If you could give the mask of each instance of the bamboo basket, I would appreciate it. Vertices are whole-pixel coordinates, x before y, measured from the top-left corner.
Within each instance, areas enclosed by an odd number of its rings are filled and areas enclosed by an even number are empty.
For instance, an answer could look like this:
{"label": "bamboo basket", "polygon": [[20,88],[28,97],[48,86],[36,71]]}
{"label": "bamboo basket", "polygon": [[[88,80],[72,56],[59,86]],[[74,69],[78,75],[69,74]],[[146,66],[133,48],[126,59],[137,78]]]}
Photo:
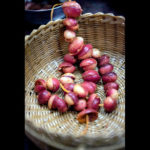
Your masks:
{"label": "bamboo basket", "polygon": [[[31,34],[25,37],[25,132],[28,137],[43,150],[50,150],[52,145],[53,146],[60,149],[71,150],[81,149],[92,150],[96,149],[107,150],[123,148],[125,144],[125,43],[124,39],[125,29],[125,18],[122,16],[115,16],[112,14],[104,14],[99,12],[95,14],[87,13],[80,16],[78,20],[80,28],[77,32],[77,36],[83,36],[85,44],[91,43],[94,48],[100,49],[103,54],[108,54],[110,57],[110,61],[114,66],[114,71],[118,76],[117,82],[119,83],[119,97],[117,109],[111,113],[106,113],[102,107],[99,111],[98,119],[94,122],[90,122],[87,134],[83,137],[79,137],[80,133],[84,130],[86,124],[81,124],[76,120],[77,112],[71,111],[62,114],[54,110],[49,110],[47,106],[41,106],[39,105],[33,89],[35,80],[42,78],[46,80],[49,77],[53,77],[60,78],[61,74],[58,70],[58,65],[63,61],[63,57],[68,51],[68,43],[64,41],[63,33],[65,28],[61,20],[53,21],[41,26],[37,30],[33,30]],[[105,97],[103,86],[98,84],[96,93],[100,96],[102,103]],[[76,76],[75,82],[83,82],[81,72],[77,71],[74,73]],[[60,88],[56,93],[63,98],[63,93]]]}

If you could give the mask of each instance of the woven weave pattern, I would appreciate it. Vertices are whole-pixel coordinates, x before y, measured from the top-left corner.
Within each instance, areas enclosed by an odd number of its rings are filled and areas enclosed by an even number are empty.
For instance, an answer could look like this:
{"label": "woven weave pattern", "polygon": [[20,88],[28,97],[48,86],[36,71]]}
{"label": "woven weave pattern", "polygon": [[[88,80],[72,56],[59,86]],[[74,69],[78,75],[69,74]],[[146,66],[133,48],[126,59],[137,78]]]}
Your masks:
{"label": "woven weave pattern", "polygon": [[[35,136],[34,131],[39,137],[39,139],[49,145],[49,144],[56,143],[52,145],[58,147],[57,143],[61,144],[67,148],[75,147],[81,144],[87,145],[89,149],[91,146],[98,147],[104,147],[110,145],[121,144],[124,142],[125,122],[125,53],[124,30],[124,26],[123,19],[120,17],[116,18],[110,15],[107,19],[107,15],[102,14],[98,13],[99,14],[87,14],[83,15],[78,19],[80,27],[77,33],[77,36],[83,36],[85,44],[91,43],[94,48],[100,49],[103,54],[108,54],[110,57],[110,61],[114,66],[114,71],[118,76],[117,83],[119,83],[119,95],[118,106],[116,110],[109,114],[105,112],[102,107],[99,111],[99,115],[97,120],[89,123],[88,133],[84,137],[78,137],[85,128],[85,124],[80,124],[76,119],[77,112],[73,111],[69,111],[61,115],[58,111],[53,110],[49,110],[47,106],[39,106],[36,96],[33,89],[34,87],[35,80],[42,78],[46,80],[50,77],[55,77],[59,79],[61,74],[58,70],[58,65],[63,61],[63,57],[68,51],[68,43],[64,41],[63,33],[65,29],[62,23],[62,20],[57,21],[48,23],[46,26],[41,26],[37,31],[33,31],[30,36],[26,38],[25,47],[25,115],[25,119],[26,129],[31,135]],[[105,97],[103,86],[101,82],[97,84],[97,89],[96,93],[100,96],[102,103],[106,96]],[[75,83],[82,82],[82,72],[77,69],[74,74],[76,75]],[[56,93],[62,98],[64,97],[61,88]],[[120,19],[123,22],[116,22]],[[111,17],[111,21],[109,20]]]}

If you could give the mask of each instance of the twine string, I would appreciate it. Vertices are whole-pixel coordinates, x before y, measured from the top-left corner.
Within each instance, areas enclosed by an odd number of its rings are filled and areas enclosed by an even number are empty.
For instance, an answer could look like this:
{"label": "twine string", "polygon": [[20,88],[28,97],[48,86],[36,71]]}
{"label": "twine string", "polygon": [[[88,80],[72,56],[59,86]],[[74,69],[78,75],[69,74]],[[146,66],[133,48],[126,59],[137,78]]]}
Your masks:
{"label": "twine string", "polygon": [[53,21],[53,17],[54,9],[56,6],[59,6],[63,4],[64,3],[57,3],[59,4],[54,4],[51,11],[51,17],[50,15],[51,21]]}
{"label": "twine string", "polygon": [[87,114],[86,117],[86,126],[82,133],[81,132],[81,136],[85,135],[87,133],[88,129],[89,120],[89,116]]}
{"label": "twine string", "polygon": [[103,104],[99,104],[100,107],[103,107],[105,105]]}
{"label": "twine string", "polygon": [[63,90],[64,91],[67,93],[71,92],[69,91],[68,90],[64,88],[64,87],[60,82],[60,86]]}

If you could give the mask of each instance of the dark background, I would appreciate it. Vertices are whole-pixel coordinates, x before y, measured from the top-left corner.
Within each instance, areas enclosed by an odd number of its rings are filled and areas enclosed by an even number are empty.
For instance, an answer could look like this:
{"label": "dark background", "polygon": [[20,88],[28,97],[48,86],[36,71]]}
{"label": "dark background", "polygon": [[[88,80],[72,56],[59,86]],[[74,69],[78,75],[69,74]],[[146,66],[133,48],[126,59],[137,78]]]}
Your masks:
{"label": "dark background", "polygon": [[[113,13],[115,15],[121,15],[125,16],[125,5],[123,0],[95,0],[77,0],[80,4],[83,10],[83,13],[90,13],[88,12],[93,13],[99,12],[108,13]],[[26,35],[30,34],[33,29],[37,29],[40,25],[30,24],[32,23],[26,22],[25,23],[25,35]],[[59,15],[58,13],[58,17],[59,19]]]}
{"label": "dark background", "polygon": [[[109,13],[113,13],[115,15],[119,15],[123,16],[127,15],[125,13],[125,5],[124,1],[120,0],[82,0],[78,2],[81,4],[83,11],[83,13],[87,13],[89,12],[94,13],[98,12]],[[30,141],[31,140],[27,138],[25,134],[24,139],[24,149],[27,150],[39,150],[39,148],[38,148]],[[37,29],[39,26],[40,25],[36,25],[30,24],[26,22],[25,23],[25,35],[26,35],[30,34],[33,29]],[[53,150],[57,150],[54,148],[50,149]]]}

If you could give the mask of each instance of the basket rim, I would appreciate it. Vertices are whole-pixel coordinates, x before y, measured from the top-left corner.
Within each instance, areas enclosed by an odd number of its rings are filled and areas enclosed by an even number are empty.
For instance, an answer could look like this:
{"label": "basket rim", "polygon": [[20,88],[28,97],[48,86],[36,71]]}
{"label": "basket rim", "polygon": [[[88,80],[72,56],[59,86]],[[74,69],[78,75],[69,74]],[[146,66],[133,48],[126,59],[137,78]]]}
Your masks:
{"label": "basket rim", "polygon": [[[40,141],[48,145],[48,146],[52,146],[56,148],[58,148],[64,150],[77,150],[78,147],[79,149],[81,145],[83,149],[84,150],[86,149],[84,148],[88,148],[90,150],[98,150],[99,148],[100,147],[91,148],[93,149],[84,146],[87,146],[83,144],[77,145],[77,147],[75,147],[67,146],[61,143],[59,143],[55,141],[46,141],[48,140],[44,137],[45,138],[40,138],[39,133],[38,133],[35,131],[31,129],[29,125],[25,125],[25,134],[28,135],[28,138],[32,138],[31,137]],[[116,143],[113,145],[107,145],[106,147],[106,145],[101,147],[102,150],[111,150],[120,149],[125,147],[125,142],[121,142],[123,143]],[[125,140],[125,136],[124,135],[122,140]],[[82,137],[83,138],[85,138],[85,136]],[[60,135],[58,136],[63,136],[61,135]],[[63,138],[65,138],[64,135]],[[97,138],[96,136],[95,139]],[[41,130],[42,132],[42,129]],[[80,138],[81,139],[81,136]]]}
{"label": "basket rim", "polygon": [[[81,15],[78,19],[78,20],[82,20],[82,18],[91,17],[101,16],[101,22],[104,23],[106,22],[112,24],[120,24],[124,26],[125,26],[125,17],[123,16],[116,16],[112,13],[108,13],[98,12],[96,13],[86,13]],[[25,36],[25,49],[27,45],[31,43],[31,42],[37,34],[43,30],[43,29],[47,29],[49,27],[53,25],[57,25],[55,24],[60,23],[64,20],[63,19],[59,19],[54,21],[49,21],[48,23],[44,25],[40,25],[37,29],[33,29],[31,33],[30,34]]]}

